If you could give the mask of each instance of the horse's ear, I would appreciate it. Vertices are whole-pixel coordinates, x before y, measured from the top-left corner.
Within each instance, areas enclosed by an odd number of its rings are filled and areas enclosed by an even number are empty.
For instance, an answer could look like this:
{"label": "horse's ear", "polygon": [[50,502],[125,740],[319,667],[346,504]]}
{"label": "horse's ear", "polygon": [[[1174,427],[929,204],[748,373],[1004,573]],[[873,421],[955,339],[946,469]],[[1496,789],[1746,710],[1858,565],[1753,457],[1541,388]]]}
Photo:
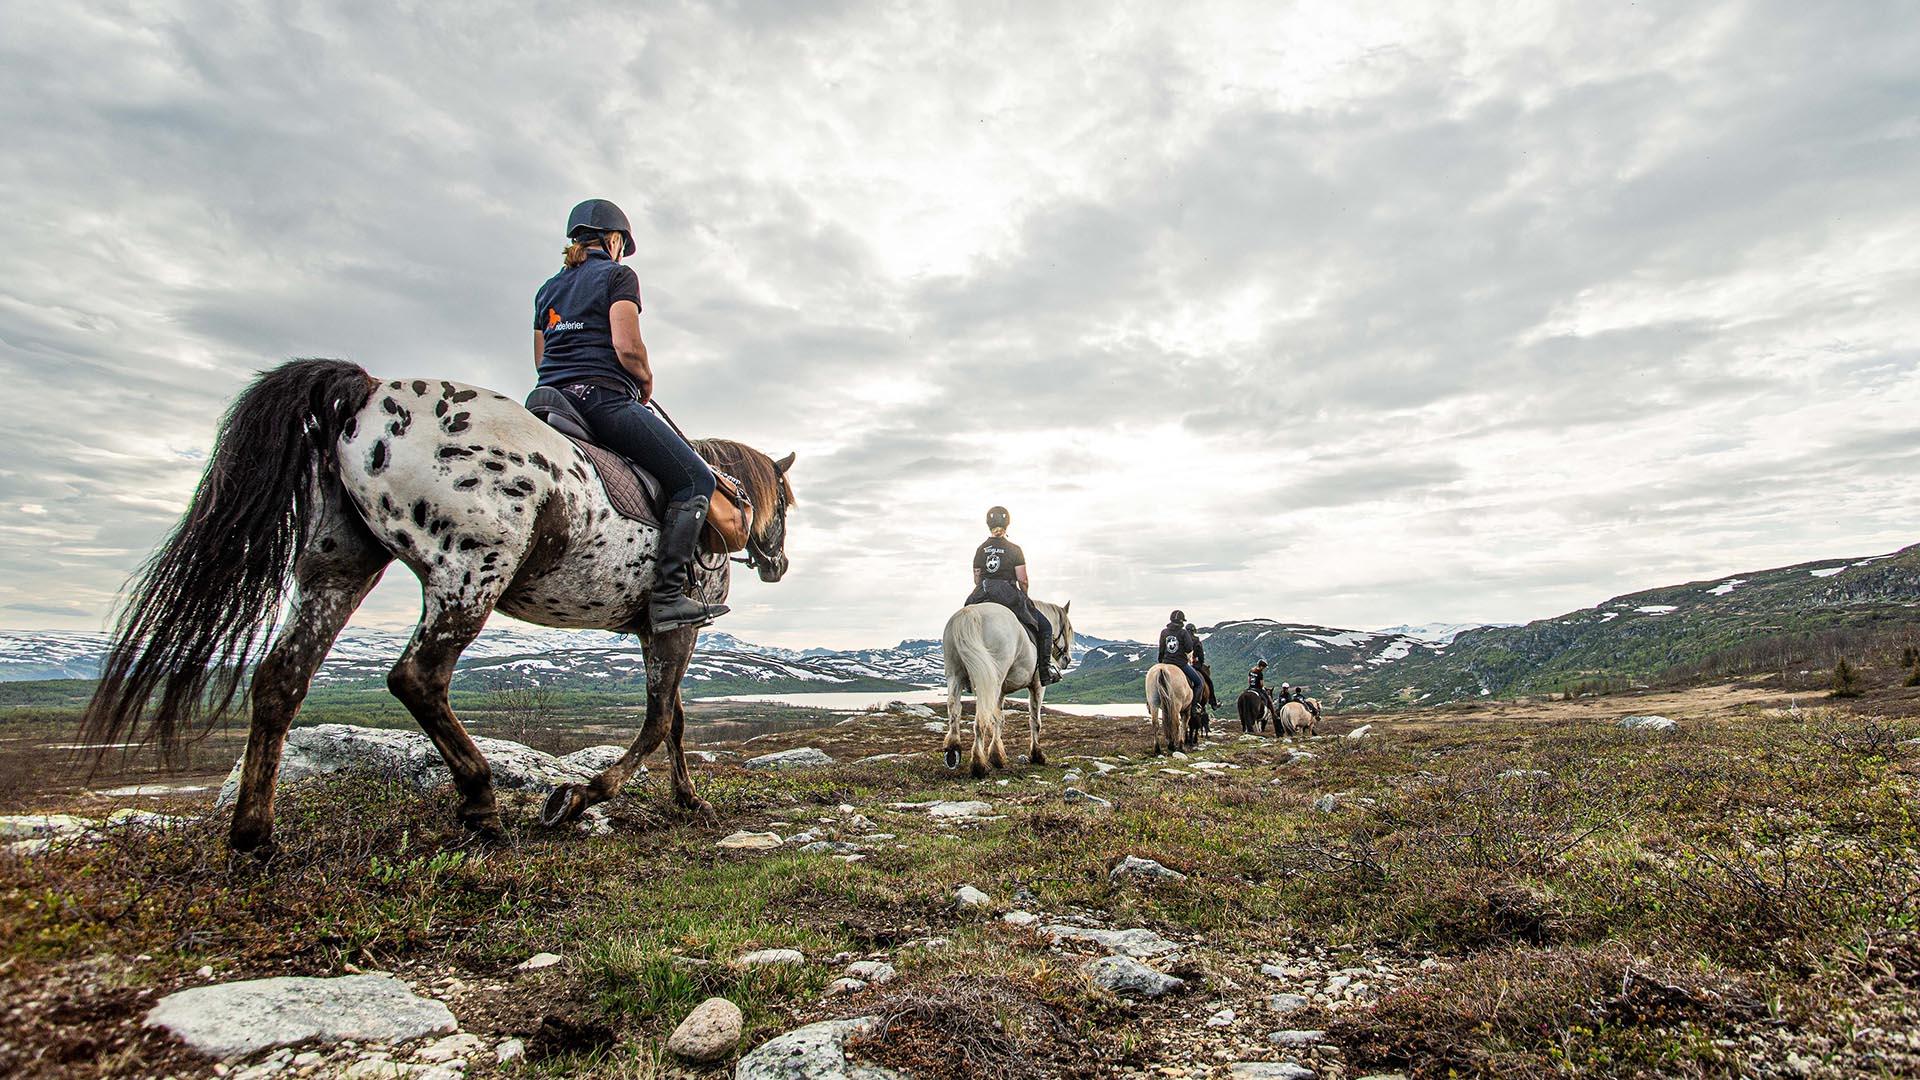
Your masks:
{"label": "horse's ear", "polygon": [[1063,614],[1070,612],[1071,600],[1062,605],[1062,610]]}
{"label": "horse's ear", "polygon": [[774,462],[774,467],[777,473],[783,475],[792,467],[796,458],[796,453],[791,452],[784,457]]}

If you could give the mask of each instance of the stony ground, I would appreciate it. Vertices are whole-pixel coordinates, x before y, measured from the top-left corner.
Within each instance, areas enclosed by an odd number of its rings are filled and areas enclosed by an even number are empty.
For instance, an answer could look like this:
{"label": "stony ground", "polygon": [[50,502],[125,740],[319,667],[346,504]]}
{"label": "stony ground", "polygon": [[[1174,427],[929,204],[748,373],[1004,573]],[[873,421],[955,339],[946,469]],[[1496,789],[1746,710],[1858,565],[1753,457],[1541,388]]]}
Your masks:
{"label": "stony ground", "polygon": [[[1670,693],[1333,719],[1323,735],[1289,742],[1224,730],[1192,753],[1157,759],[1143,721],[1049,716],[1049,762],[977,781],[944,770],[925,717],[899,713],[832,718],[832,726],[727,745],[695,778],[719,814],[709,823],[670,809],[657,776],[628,788],[597,834],[540,829],[519,805],[509,849],[473,848],[453,828],[450,796],[364,776],[309,783],[282,796],[279,853],[266,866],[223,852],[220,819],[195,798],[147,804],[189,819],[177,828],[116,827],[34,855],[0,859],[0,1072],[23,1075],[724,1076],[742,1054],[784,1032],[831,1018],[878,1017],[849,1043],[852,1058],[919,1076],[1153,1076],[1911,1075],[1920,1070],[1920,868],[1913,815],[1920,705],[1912,691],[1883,690],[1840,709],[1747,686]],[[397,1046],[318,1039],[217,1064],[140,1021],[168,992],[259,977],[389,973],[448,1008],[457,1026]],[[742,1038],[718,1063],[697,1067],[665,1049],[669,1034],[701,1001],[718,995],[740,1007]],[[776,770],[746,768],[748,757],[802,747],[820,749],[834,764]],[[1674,719],[1671,731],[1622,728],[1619,719],[1649,713]],[[61,808],[97,814],[105,804],[79,797]]]}

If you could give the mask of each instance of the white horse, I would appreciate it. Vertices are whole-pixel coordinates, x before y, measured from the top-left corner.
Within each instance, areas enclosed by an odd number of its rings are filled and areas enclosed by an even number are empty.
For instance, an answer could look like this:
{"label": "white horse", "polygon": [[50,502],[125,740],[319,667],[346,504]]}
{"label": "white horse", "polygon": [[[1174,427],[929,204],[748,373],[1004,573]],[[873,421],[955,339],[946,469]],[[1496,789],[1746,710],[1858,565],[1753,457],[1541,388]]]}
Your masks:
{"label": "white horse", "polygon": [[1195,698],[1191,685],[1182,669],[1175,665],[1160,663],[1149,668],[1144,681],[1145,699],[1149,720],[1155,731],[1155,754],[1171,753],[1189,744],[1188,714]]}
{"label": "white horse", "polygon": [[[962,744],[959,736],[963,694],[971,689],[976,699],[971,774],[984,778],[990,766],[1001,769],[1009,767],[1002,734],[1004,696],[1024,688],[1029,693],[1030,733],[1029,761],[1033,764],[1046,764],[1040,741],[1043,686],[1039,677],[1038,657],[1032,637],[1011,609],[990,602],[964,606],[948,620],[943,635],[943,657],[947,679],[949,720],[945,738],[945,762],[948,768],[958,768]],[[1056,670],[1064,670],[1072,659],[1073,633],[1067,606],[1034,601],[1034,605],[1049,621],[1054,631],[1049,650]]]}

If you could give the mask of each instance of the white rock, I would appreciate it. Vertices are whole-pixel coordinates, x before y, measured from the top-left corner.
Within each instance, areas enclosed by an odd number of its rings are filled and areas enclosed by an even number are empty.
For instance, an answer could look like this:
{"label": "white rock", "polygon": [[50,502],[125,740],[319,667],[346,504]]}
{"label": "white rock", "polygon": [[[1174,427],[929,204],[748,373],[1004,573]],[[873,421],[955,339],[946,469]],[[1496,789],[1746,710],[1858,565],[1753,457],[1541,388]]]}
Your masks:
{"label": "white rock", "polygon": [[1360,739],[1365,737],[1370,733],[1372,726],[1370,723],[1356,728],[1346,733],[1345,737],[1349,739]]}
{"label": "white rock", "polygon": [[1236,1012],[1231,1008],[1225,1008],[1214,1013],[1206,1020],[1206,1026],[1218,1028],[1230,1027],[1236,1020]]}
{"label": "white rock", "polygon": [[940,801],[932,804],[927,811],[930,817],[948,819],[981,817],[992,813],[992,805],[983,801]]}
{"label": "white rock", "polygon": [[1016,910],[1005,913],[1002,917],[1002,921],[1017,926],[1027,926],[1039,921],[1039,916],[1023,910]]}
{"label": "white rock", "polygon": [[712,997],[703,1002],[688,1014],[670,1035],[666,1045],[669,1051],[685,1059],[701,1063],[717,1061],[731,1053],[740,1040],[744,1023],[742,1011],[726,998]]}
{"label": "white rock", "polygon": [[1317,812],[1330,813],[1337,809],[1339,800],[1334,794],[1328,794],[1321,797],[1314,802],[1313,807]]}
{"label": "white rock", "polygon": [[560,756],[558,760],[566,765],[597,775],[618,762],[626,755],[627,748],[609,744],[602,744],[588,747]]}
{"label": "white rock", "polygon": [[1284,1029],[1272,1032],[1268,1036],[1268,1041],[1277,1046],[1286,1047],[1309,1047],[1326,1041],[1326,1034],[1325,1030]]}
{"label": "white rock", "polygon": [[1128,877],[1150,881],[1163,881],[1178,882],[1187,880],[1187,875],[1169,868],[1154,860],[1128,855],[1111,869],[1109,875],[1110,881],[1117,881],[1124,877]]}
{"label": "white rock", "polygon": [[418,996],[396,978],[374,975],[352,975],[334,978],[280,977],[190,988],[163,997],[145,1017],[146,1026],[165,1028],[195,1049],[217,1058],[232,1058],[306,1041],[396,1043],[455,1030],[455,1018],[442,1002]]}
{"label": "white rock", "polygon": [[1185,985],[1183,980],[1163,974],[1128,956],[1110,956],[1088,961],[1080,969],[1091,981],[1117,995],[1131,997],[1157,997],[1182,989]]}
{"label": "white rock", "polygon": [[807,1025],[771,1039],[745,1054],[736,1065],[735,1080],[907,1080],[904,1075],[894,1070],[851,1062],[844,1048],[851,1037],[876,1031],[883,1024],[879,1017],[867,1016],[852,1019],[825,1021]]}
{"label": "white rock", "polygon": [[849,977],[844,977],[834,980],[829,986],[827,992],[828,996],[839,996],[858,992],[865,989],[868,984],[861,979]]}
{"label": "white rock", "polygon": [[970,885],[963,885],[956,889],[954,896],[955,901],[959,906],[969,908],[989,905],[992,897]]}
{"label": "white rock", "polygon": [[1622,728],[1661,731],[1672,730],[1677,726],[1676,722],[1663,716],[1653,715],[1630,715],[1622,718],[1617,724]]}
{"label": "white rock", "polygon": [[556,954],[542,951],[535,954],[516,966],[515,970],[522,971],[536,971],[557,965],[562,962],[562,957]]}
{"label": "white rock", "polygon": [[1045,927],[1042,931],[1055,945],[1070,941],[1091,943],[1113,954],[1130,957],[1143,958],[1173,954],[1181,951],[1179,945],[1150,930],[1139,928],[1113,930],[1056,924]]}
{"label": "white rock", "polygon": [[1113,805],[1110,800],[1093,795],[1075,787],[1067,787],[1063,793],[1063,801],[1070,803],[1083,804],[1099,809],[1111,809]]}
{"label": "white rock", "polygon": [[520,1038],[510,1038],[497,1044],[494,1049],[495,1058],[498,1063],[503,1063],[525,1057],[525,1044]]}
{"label": "white rock", "polygon": [[896,969],[889,963],[882,961],[865,960],[852,963],[846,969],[846,975],[874,985],[887,983],[896,977]]}
{"label": "white rock", "polygon": [[762,755],[747,759],[745,766],[751,769],[783,769],[804,768],[830,765],[834,763],[833,759],[822,750],[812,747],[802,747]]}
{"label": "white rock", "polygon": [[470,1033],[457,1033],[431,1043],[419,1050],[415,1056],[422,1061],[433,1063],[442,1063],[469,1058],[484,1047],[484,1042],[480,1036]]}
{"label": "white rock", "polygon": [[1115,771],[1118,767],[1115,765],[1102,761],[1094,761],[1091,764],[1098,774],[1103,775]]}
{"label": "white rock", "polygon": [[805,955],[798,950],[787,948],[759,950],[742,955],[736,962],[739,966],[750,967],[776,965],[801,964],[805,963]]}
{"label": "white rock", "polygon": [[1234,1062],[1229,1067],[1230,1080],[1311,1080],[1317,1075],[1312,1068],[1289,1062]]}
{"label": "white rock", "polygon": [[1291,993],[1281,993],[1268,996],[1268,1009],[1281,1018],[1301,1011],[1310,1007],[1311,1001],[1303,995]]}
{"label": "white rock", "polygon": [[[359,771],[396,777],[422,793],[451,782],[451,775],[435,747],[422,732],[338,724],[294,728],[287,737],[277,780],[277,789],[317,776]],[[545,791],[563,783],[589,783],[599,772],[508,740],[477,737],[473,740],[487,760],[495,788]],[[242,761],[237,760],[216,798],[216,808],[229,806],[237,795]],[[645,769],[637,769],[630,780],[644,774]]]}
{"label": "white rock", "polygon": [[767,832],[737,831],[716,842],[715,847],[728,850],[767,850],[780,847],[783,842],[778,833]]}

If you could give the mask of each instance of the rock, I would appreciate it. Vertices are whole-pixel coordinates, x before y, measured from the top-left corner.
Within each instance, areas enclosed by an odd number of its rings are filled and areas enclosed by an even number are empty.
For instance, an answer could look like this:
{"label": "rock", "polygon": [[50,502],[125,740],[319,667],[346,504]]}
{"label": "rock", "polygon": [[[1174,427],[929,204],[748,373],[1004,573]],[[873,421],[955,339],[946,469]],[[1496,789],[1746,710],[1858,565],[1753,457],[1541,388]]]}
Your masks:
{"label": "rock", "polygon": [[803,853],[836,854],[848,854],[860,851],[859,845],[850,842],[821,840],[806,844],[797,850]]}
{"label": "rock", "polygon": [[1321,797],[1314,802],[1313,807],[1316,811],[1324,813],[1332,813],[1338,808],[1339,800],[1335,795],[1329,794]]}
{"label": "rock", "polygon": [[878,763],[908,758],[912,755],[901,753],[880,753],[856,759],[855,764],[863,764]]}
{"label": "rock", "polygon": [[1294,764],[1313,760],[1318,756],[1310,751],[1302,750],[1295,750],[1290,753],[1286,763]]}
{"label": "rock", "polygon": [[1230,1027],[1237,1019],[1235,1011],[1231,1007],[1220,1010],[1209,1016],[1205,1026],[1217,1028]]}
{"label": "rock", "polygon": [[849,977],[843,977],[835,980],[828,986],[827,996],[838,996],[856,993],[867,988],[868,983],[860,979]]}
{"label": "rock", "polygon": [[1672,730],[1677,726],[1676,722],[1663,716],[1653,715],[1630,715],[1622,718],[1618,723],[1621,728],[1660,731]]}
{"label": "rock", "polygon": [[558,760],[567,765],[597,775],[618,762],[626,755],[627,748],[609,744],[602,744],[588,747],[560,756]]}
{"label": "rock", "polygon": [[1286,978],[1290,977],[1290,973],[1283,967],[1279,965],[1263,963],[1260,966],[1261,973],[1272,978]]}
{"label": "rock", "polygon": [[1016,910],[1005,913],[1002,917],[1002,921],[1017,926],[1027,926],[1039,921],[1039,916],[1023,910]]}
{"label": "rock", "polygon": [[520,1038],[510,1038],[499,1043],[494,1048],[495,1057],[498,1064],[525,1057],[525,1044]]}
{"label": "rock", "polygon": [[1230,1080],[1311,1080],[1317,1075],[1312,1068],[1290,1062],[1234,1062],[1229,1067]]}
{"label": "rock", "polygon": [[1110,800],[1090,794],[1076,787],[1067,787],[1063,793],[1063,801],[1069,803],[1083,804],[1099,809],[1111,809],[1113,805]]}
{"label": "rock", "polygon": [[1326,1041],[1326,1031],[1317,1029],[1284,1029],[1268,1033],[1268,1041],[1277,1046],[1286,1047],[1310,1047]]}
{"label": "rock", "polygon": [[1117,881],[1127,877],[1149,881],[1162,881],[1179,882],[1187,880],[1187,875],[1169,868],[1154,860],[1128,855],[1111,869],[1109,875],[1110,881]]}
{"label": "rock", "polygon": [[1529,769],[1511,769],[1499,773],[1497,778],[1504,780],[1522,780],[1532,782],[1545,782],[1551,780],[1551,774],[1545,770]]}
{"label": "rock", "polygon": [[716,847],[727,850],[768,850],[782,846],[783,841],[777,832],[765,832],[737,831],[716,842]]}
{"label": "rock", "polygon": [[1184,989],[1184,980],[1163,974],[1128,956],[1109,956],[1089,961],[1081,966],[1081,971],[1095,984],[1117,995],[1128,997],[1157,997]]}
{"label": "rock", "polygon": [[961,885],[954,893],[955,903],[964,908],[969,908],[985,906],[991,904],[991,898],[985,893],[969,885]]}
{"label": "rock", "polygon": [[1408,1080],[1406,1074],[1402,1073],[1377,1073],[1358,1077],[1357,1080]]}
{"label": "rock", "polygon": [[868,960],[854,962],[846,968],[846,975],[876,985],[887,983],[896,977],[896,970],[889,962]]}
{"label": "rock", "polygon": [[1114,771],[1119,767],[1103,761],[1094,761],[1090,763],[1097,773],[1101,776]]}
{"label": "rock", "polygon": [[165,996],[146,1014],[145,1026],[164,1028],[198,1051],[217,1058],[232,1058],[305,1041],[395,1043],[455,1031],[455,1018],[443,1003],[415,995],[403,982],[385,975],[353,975],[331,978],[279,977],[190,988]]}
{"label": "rock", "polygon": [[744,1022],[742,1011],[732,1001],[719,997],[712,997],[704,1001],[685,1017],[668,1038],[666,1046],[669,1051],[687,1060],[703,1063],[718,1061],[730,1054],[741,1038]]}
{"label": "rock", "polygon": [[558,965],[562,960],[562,956],[544,951],[535,954],[514,967],[518,971],[535,971]]}
{"label": "rock", "polygon": [[878,1066],[864,1065],[848,1060],[845,1049],[847,1041],[857,1034],[867,1034],[878,1030],[883,1022],[876,1015],[850,1019],[824,1021],[807,1025],[771,1039],[744,1055],[736,1065],[735,1080],[906,1080],[905,1074]]}
{"label": "rock", "polygon": [[435,1041],[419,1050],[415,1055],[418,1060],[433,1063],[440,1063],[469,1058],[484,1047],[484,1041],[480,1036],[469,1033],[457,1033]]}
{"label": "rock", "polygon": [[1268,996],[1268,1009],[1281,1018],[1292,1015],[1308,1008],[1311,1004],[1310,1000],[1303,995],[1291,993],[1281,993]]}
{"label": "rock", "polygon": [[1365,737],[1370,733],[1372,725],[1362,725],[1346,733],[1345,738],[1358,740]]}
{"label": "rock", "polygon": [[834,764],[834,760],[823,751],[813,747],[802,747],[762,755],[747,759],[744,765],[751,769],[786,769],[816,767]]}
{"label": "rock", "polygon": [[877,824],[862,814],[854,814],[846,824],[849,829],[857,833],[868,833],[877,830]]}
{"label": "rock", "polygon": [[[338,724],[293,728],[286,740],[277,781],[277,789],[314,777],[344,772],[367,772],[398,779],[422,793],[451,782],[451,775],[435,747],[422,732]],[[488,761],[494,787],[544,792],[562,783],[589,783],[600,770],[586,768],[516,742],[480,737],[473,740]],[[216,798],[216,809],[230,805],[237,795],[241,766],[238,759]],[[645,769],[635,769],[634,778],[643,774]]]}
{"label": "rock", "polygon": [[926,809],[931,818],[942,819],[955,819],[980,817],[992,814],[993,807],[988,802],[977,801],[943,801],[935,802]]}
{"label": "rock", "polygon": [[798,950],[787,948],[777,948],[754,951],[743,955],[737,959],[736,964],[745,967],[797,964],[805,964],[805,955]]}
{"label": "rock", "polygon": [[1089,942],[1113,954],[1130,957],[1143,958],[1172,954],[1180,951],[1180,946],[1152,931],[1142,928],[1112,930],[1064,925],[1050,925],[1041,930],[1055,945],[1070,941]]}

